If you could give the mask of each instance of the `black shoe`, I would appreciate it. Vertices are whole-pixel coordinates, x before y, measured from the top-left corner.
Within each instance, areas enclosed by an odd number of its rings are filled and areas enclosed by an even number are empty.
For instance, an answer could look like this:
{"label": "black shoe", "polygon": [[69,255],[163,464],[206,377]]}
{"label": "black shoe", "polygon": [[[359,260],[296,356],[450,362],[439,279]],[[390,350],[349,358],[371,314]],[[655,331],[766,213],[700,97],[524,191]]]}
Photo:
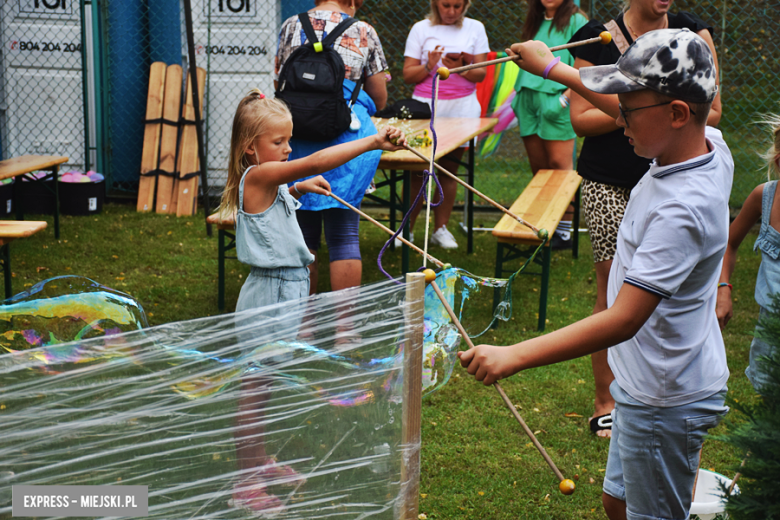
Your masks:
{"label": "black shoe", "polygon": [[557,250],[572,249],[572,239],[570,234],[569,239],[563,239],[558,233],[554,233],[551,242],[551,247],[553,250]]}

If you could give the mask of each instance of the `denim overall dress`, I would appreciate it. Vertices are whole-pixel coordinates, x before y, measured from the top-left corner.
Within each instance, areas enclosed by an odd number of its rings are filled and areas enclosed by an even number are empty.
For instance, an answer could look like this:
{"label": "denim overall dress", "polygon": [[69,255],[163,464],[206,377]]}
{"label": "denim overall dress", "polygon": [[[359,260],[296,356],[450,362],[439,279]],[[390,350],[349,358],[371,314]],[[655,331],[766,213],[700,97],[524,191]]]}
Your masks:
{"label": "denim overall dress", "polygon": [[238,260],[251,266],[251,271],[240,291],[236,311],[257,308],[307,297],[309,293],[309,271],[307,267],[315,258],[307,248],[295,216],[295,211],[300,205],[290,194],[286,185],[279,186],[276,198],[270,207],[258,214],[248,214],[243,209],[244,186],[246,175],[252,167],[244,172],[239,185],[239,206],[236,218],[236,247]]}
{"label": "denim overall dress", "polygon": [[[755,298],[760,307],[760,320],[769,313],[773,295],[780,292],[780,233],[770,225],[770,218],[777,184],[777,180],[765,183],[762,199],[762,212],[760,232],[754,246],[754,251],[761,249],[762,259],[757,276],[755,292]],[[758,337],[754,337],[751,346],[749,358],[749,364],[745,374],[758,392],[760,387],[768,382],[767,377],[757,362],[759,357],[771,355],[773,347]],[[761,329],[757,325],[756,333]]]}

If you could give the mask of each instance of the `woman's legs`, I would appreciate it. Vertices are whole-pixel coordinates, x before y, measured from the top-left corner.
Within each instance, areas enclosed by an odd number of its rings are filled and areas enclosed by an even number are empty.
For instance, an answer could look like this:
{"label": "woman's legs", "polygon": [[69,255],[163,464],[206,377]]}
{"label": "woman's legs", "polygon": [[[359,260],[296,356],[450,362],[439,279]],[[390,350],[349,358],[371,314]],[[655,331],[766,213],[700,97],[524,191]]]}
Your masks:
{"label": "woman's legs", "polygon": [[[524,143],[533,175],[542,169],[569,170],[573,169],[573,161],[574,139],[561,141],[551,140],[545,140],[536,135],[522,137]],[[573,217],[574,209],[573,205],[570,205],[567,210],[561,221],[570,223]]]}
{"label": "woman's legs", "polygon": [[359,216],[350,209],[332,208],[323,211],[325,237],[329,252],[330,262],[331,291],[336,291],[361,285],[362,276],[362,263],[359,246]]}
{"label": "woman's legs", "polygon": [[522,136],[523,141],[529,160],[531,171],[534,176],[540,169],[548,169],[548,161],[549,161],[547,149],[545,146],[545,141],[537,135]]}
{"label": "woman's legs", "polygon": [[296,210],[296,218],[300,227],[307,247],[314,256],[314,262],[308,266],[310,273],[310,280],[309,295],[316,294],[318,281],[318,251],[320,244],[322,228],[322,211]]}
{"label": "woman's legs", "polygon": [[362,260],[348,260],[332,261],[330,264],[331,290],[336,291],[347,288],[360,286],[362,278]]}

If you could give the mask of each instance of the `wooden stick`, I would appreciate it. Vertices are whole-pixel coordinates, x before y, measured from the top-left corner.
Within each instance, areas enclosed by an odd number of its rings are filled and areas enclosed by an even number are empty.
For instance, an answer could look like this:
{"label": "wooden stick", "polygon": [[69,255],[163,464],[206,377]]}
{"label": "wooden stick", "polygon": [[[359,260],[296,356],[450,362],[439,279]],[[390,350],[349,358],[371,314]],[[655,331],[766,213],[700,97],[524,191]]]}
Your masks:
{"label": "wooden stick", "polygon": [[406,296],[404,317],[407,333],[404,343],[403,361],[402,416],[402,439],[401,490],[399,494],[401,500],[399,520],[418,520],[419,505],[420,454],[421,434],[422,374],[423,368],[425,285],[425,275],[421,273],[406,273]]}
{"label": "wooden stick", "polygon": [[[727,496],[730,496],[735,486],[737,481],[740,477],[742,473],[738,471],[735,475],[729,487],[727,492]],[[744,465],[745,465],[747,458],[750,454],[748,453],[745,459],[743,459],[740,465],[740,471]]]}
{"label": "wooden stick", "polygon": [[[542,456],[552,470],[559,481],[563,481],[564,477],[518,412],[507,396],[498,382],[493,384],[504,402]],[[448,313],[451,319],[470,348],[474,348],[474,344],[445,298],[435,281],[431,281],[431,285]]]}
{"label": "wooden stick", "polygon": [[[448,77],[450,73],[458,73],[463,72],[477,68],[484,67],[491,65],[519,59],[521,56],[514,55],[478,63],[458,67],[451,69],[441,68],[437,72],[442,80],[447,78],[441,75],[441,70],[444,69],[449,72],[444,75]],[[600,36],[580,41],[552,47],[548,50],[552,52],[599,42],[603,44],[608,44],[611,40],[611,36],[604,36],[604,33],[609,34],[606,30]]]}
{"label": "wooden stick", "polygon": [[[490,204],[503,212],[523,225],[525,225],[539,235],[540,231],[538,228],[527,222],[490,198],[438,164],[434,162],[435,167],[475,194]],[[406,149],[428,163],[430,159],[423,154],[408,145],[404,145]]]}
{"label": "wooden stick", "polygon": [[[392,236],[396,233],[390,229],[350,204],[331,192],[330,196],[339,202],[358,214],[365,219],[374,224],[381,229],[382,229]],[[406,245],[420,254],[426,257],[426,253],[421,249],[401,236],[400,234],[397,238]],[[434,262],[438,267],[442,267],[445,264],[428,253],[427,255],[428,259]]]}

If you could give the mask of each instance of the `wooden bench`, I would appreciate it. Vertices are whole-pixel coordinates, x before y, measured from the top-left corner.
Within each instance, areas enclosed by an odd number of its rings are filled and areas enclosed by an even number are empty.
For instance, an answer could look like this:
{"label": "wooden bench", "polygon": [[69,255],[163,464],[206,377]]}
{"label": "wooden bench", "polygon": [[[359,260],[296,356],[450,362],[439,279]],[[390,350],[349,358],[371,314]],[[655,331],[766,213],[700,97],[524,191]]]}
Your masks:
{"label": "wooden bench", "polygon": [[[69,158],[64,156],[32,155],[26,155],[0,161],[0,180],[20,176],[24,176],[38,170],[48,171],[51,173],[39,181],[53,180],[54,184],[55,206],[54,216],[55,238],[60,239],[59,212],[59,196],[58,183],[59,185],[58,173],[60,165],[69,161]],[[16,207],[16,218],[22,221],[24,217],[23,213],[24,209],[20,203],[20,198],[18,194],[22,191],[17,187],[14,191],[14,204]],[[28,180],[35,182],[37,180],[27,176]]]}
{"label": "wooden bench", "polygon": [[[572,230],[572,254],[575,259],[578,255],[578,233],[580,212],[579,195],[579,188],[582,178],[573,170],[540,170],[532,179],[528,185],[510,208],[513,213],[536,227],[548,230],[550,239],[571,202],[574,198],[574,214]],[[531,229],[504,214],[491,233],[498,238],[495,277],[502,278],[506,272],[515,272],[504,270],[504,263],[519,258],[529,258],[542,242]],[[525,271],[521,274],[541,275],[541,282],[539,306],[538,330],[543,331],[545,327],[551,253],[549,241],[539,254],[535,257],[533,263],[541,266],[541,271],[529,272]],[[500,291],[496,289],[494,300],[494,309],[499,304]]]}
{"label": "wooden bench", "polygon": [[48,224],[44,221],[4,221],[0,220],[0,261],[3,267],[6,299],[13,296],[12,287],[12,275],[10,263],[10,254],[9,243],[15,239],[28,237],[46,228]]}
{"label": "wooden bench", "polygon": [[226,252],[231,249],[235,249],[235,220],[233,218],[220,222],[217,214],[212,214],[207,219],[207,223],[216,226],[218,230],[218,309],[223,312],[225,308],[225,258],[235,258],[237,257],[227,257]]}

